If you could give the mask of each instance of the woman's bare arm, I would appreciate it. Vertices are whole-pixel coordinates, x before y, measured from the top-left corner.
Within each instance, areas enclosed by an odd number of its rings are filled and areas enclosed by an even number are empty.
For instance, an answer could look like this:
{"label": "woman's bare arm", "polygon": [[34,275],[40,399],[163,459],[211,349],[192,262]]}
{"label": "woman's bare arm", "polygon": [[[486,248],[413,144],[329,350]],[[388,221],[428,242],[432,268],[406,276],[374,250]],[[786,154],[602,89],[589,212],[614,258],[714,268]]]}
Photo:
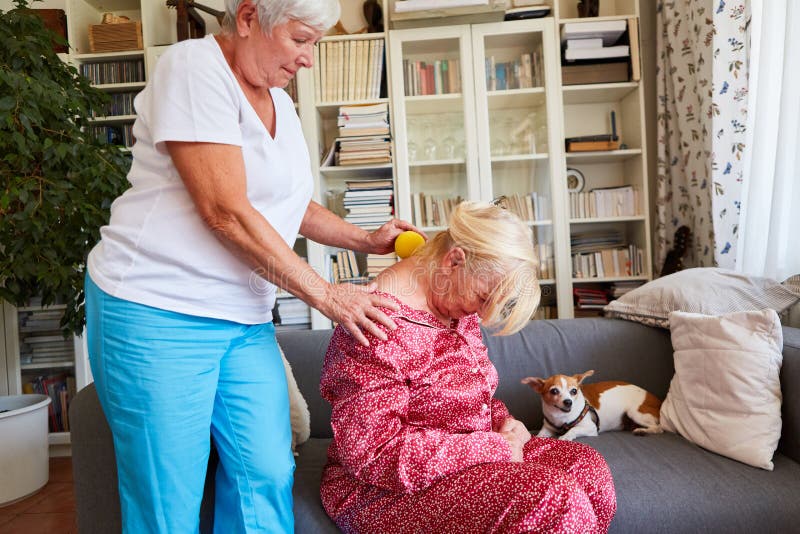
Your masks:
{"label": "woman's bare arm", "polygon": [[346,284],[334,286],[325,281],[305,262],[299,258],[267,220],[250,203],[246,194],[245,166],[240,147],[215,143],[167,142],[167,148],[177,169],[203,220],[225,247],[247,264],[259,275],[296,296],[347,328],[362,344],[367,342],[359,328],[365,328],[381,339],[384,335],[373,321],[377,321],[391,328],[396,325],[376,305],[394,309],[396,305],[388,299],[372,294],[374,288]]}

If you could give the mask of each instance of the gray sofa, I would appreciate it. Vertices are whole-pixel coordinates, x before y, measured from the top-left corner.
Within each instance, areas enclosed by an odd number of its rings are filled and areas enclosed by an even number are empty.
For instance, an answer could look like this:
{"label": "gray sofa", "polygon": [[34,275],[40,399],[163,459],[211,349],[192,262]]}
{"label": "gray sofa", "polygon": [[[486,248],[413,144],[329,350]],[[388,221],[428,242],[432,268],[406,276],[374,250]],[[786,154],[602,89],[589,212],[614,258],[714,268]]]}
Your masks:
{"label": "gray sofa", "polygon": [[[613,472],[619,507],[610,531],[635,533],[724,532],[797,532],[800,517],[800,329],[784,328],[784,361],[781,373],[783,397],[783,430],[773,473],[753,468],[702,449],[671,433],[641,437],[620,431],[580,440],[600,450]],[[489,353],[501,377],[497,396],[506,402],[511,412],[532,430],[541,427],[540,399],[519,379],[530,375],[545,376],[561,372],[570,374],[595,368],[594,380],[619,379],[633,382],[664,398],[674,371],[669,332],[611,318],[535,321],[515,336],[487,338]],[[331,433],[329,423],[330,407],[319,396],[318,381],[330,331],[279,333],[279,339],[311,411],[311,439],[299,448],[294,486],[296,533],[338,532],[320,505],[319,482]],[[70,409],[74,473],[79,531],[83,534],[120,532],[120,517],[112,439],[92,385],[78,393]],[[213,520],[209,511],[214,489],[209,477],[201,517],[203,532]]]}

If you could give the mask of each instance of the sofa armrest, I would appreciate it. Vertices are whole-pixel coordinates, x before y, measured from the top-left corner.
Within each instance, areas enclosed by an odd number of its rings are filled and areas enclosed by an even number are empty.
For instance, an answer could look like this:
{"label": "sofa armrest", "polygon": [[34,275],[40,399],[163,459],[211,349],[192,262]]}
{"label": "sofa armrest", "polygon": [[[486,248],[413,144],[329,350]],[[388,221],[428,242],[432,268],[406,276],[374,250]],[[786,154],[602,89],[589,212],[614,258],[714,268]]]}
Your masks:
{"label": "sofa armrest", "polygon": [[100,404],[94,383],[79,391],[70,403],[69,410],[73,472],[77,521],[81,534],[99,534],[122,531],[116,462],[112,435]]}
{"label": "sofa armrest", "polygon": [[796,461],[800,462],[800,328],[783,327],[783,334],[784,338],[783,361],[780,376],[782,395],[782,436],[779,444],[778,451]]}

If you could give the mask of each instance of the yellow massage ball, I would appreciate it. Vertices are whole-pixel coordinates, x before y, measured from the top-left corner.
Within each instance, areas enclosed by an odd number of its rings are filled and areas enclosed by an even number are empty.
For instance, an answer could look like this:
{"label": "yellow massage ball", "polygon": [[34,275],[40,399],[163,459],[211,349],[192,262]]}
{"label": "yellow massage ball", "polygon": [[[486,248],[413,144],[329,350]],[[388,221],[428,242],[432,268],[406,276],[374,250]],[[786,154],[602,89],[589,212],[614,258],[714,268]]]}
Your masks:
{"label": "yellow massage ball", "polygon": [[396,238],[394,246],[396,254],[401,258],[408,258],[415,252],[418,247],[424,244],[424,238],[419,233],[412,231],[404,231]]}

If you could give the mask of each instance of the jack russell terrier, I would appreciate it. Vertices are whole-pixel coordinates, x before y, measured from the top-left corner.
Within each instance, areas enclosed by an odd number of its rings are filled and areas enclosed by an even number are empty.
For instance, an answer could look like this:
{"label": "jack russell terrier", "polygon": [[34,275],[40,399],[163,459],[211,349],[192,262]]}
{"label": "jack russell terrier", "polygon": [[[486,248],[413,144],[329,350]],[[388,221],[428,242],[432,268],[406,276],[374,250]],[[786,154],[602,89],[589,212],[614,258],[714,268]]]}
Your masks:
{"label": "jack russell terrier", "polygon": [[555,437],[566,440],[571,440],[583,436],[596,436],[600,432],[625,429],[626,418],[638,426],[632,433],[639,435],[662,432],[659,419],[661,401],[649,392],[633,384],[619,381],[608,381],[581,385],[584,379],[594,374],[593,369],[581,374],[570,376],[558,374],[545,379],[534,377],[527,377],[521,382],[528,385],[542,396],[542,405],[544,417],[544,424],[537,437]]}

